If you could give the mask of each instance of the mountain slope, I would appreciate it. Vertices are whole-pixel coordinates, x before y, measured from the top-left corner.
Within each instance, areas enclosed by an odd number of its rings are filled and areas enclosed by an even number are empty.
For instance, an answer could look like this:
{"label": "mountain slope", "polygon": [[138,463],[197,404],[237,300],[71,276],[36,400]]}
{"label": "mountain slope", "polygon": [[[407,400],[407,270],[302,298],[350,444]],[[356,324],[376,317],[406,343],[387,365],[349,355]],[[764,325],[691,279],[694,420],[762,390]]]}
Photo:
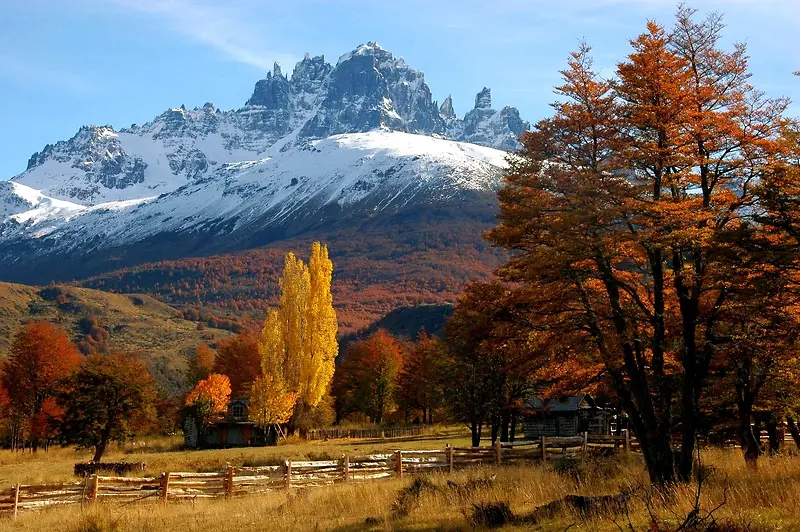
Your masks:
{"label": "mountain slope", "polygon": [[[133,265],[145,259],[168,259],[242,250],[309,233],[323,237],[331,227],[350,226],[375,219],[378,214],[393,215],[407,209],[467,204],[477,196],[494,194],[505,166],[505,152],[475,145],[397,132],[378,131],[358,134],[338,135],[282,151],[262,160],[227,164],[208,177],[151,200],[132,200],[88,206],[48,198],[12,181],[12,192],[19,197],[36,196],[38,203],[28,202],[30,210],[12,214],[0,227],[0,262],[5,280],[43,283],[101,272],[99,263],[115,257],[115,266]],[[149,250],[155,247],[165,250],[154,256]]]}
{"label": "mountain slope", "polygon": [[52,322],[67,332],[76,343],[87,336],[81,329],[80,321],[93,315],[108,334],[109,350],[138,354],[147,362],[151,372],[163,388],[174,391],[182,386],[182,373],[185,363],[184,354],[201,343],[212,343],[231,334],[226,331],[210,328],[199,330],[194,322],[185,320],[181,312],[146,295],[121,295],[72,286],[49,286],[44,288],[0,282],[0,353],[1,358],[6,357],[14,334],[30,319]]}
{"label": "mountain slope", "polygon": [[375,43],[367,43],[340,58],[335,66],[325,62],[324,57],[306,57],[296,65],[291,76],[284,75],[279,65],[257,84],[243,108],[230,111],[218,110],[211,102],[190,111],[183,106],[169,109],[150,122],[117,131],[109,125],[82,127],[73,138],[47,146],[30,157],[26,171],[12,179],[51,198],[86,205],[157,197],[209,176],[227,163],[261,159],[277,152],[334,135],[375,131],[393,131],[440,137],[502,149],[514,149],[519,146],[517,139],[528,126],[515,108],[507,107],[499,111],[491,109],[491,92],[485,87],[476,97],[475,108],[460,119],[455,116],[451,98],[441,108],[435,102],[421,72],[412,68]]}
{"label": "mountain slope", "polygon": [[125,292],[146,292],[183,309],[210,308],[223,313],[250,312],[258,319],[274,296],[280,256],[289,249],[302,253],[314,239],[328,242],[337,265],[335,289],[344,331],[360,328],[400,305],[450,303],[469,280],[487,275],[501,260],[501,253],[487,246],[480,234],[493,223],[497,208],[495,193],[507,165],[508,151],[519,147],[518,138],[528,127],[515,108],[493,109],[490,89],[480,90],[470,111],[459,117],[449,96],[439,106],[420,72],[372,42],[343,55],[335,64],[307,55],[288,76],[278,64],[255,87],[241,109],[220,111],[211,103],[192,109],[173,107],[146,123],[122,129],[105,126],[84,126],[70,139],[49,145],[29,158],[27,171],[0,183],[0,279],[31,284],[68,281]]}

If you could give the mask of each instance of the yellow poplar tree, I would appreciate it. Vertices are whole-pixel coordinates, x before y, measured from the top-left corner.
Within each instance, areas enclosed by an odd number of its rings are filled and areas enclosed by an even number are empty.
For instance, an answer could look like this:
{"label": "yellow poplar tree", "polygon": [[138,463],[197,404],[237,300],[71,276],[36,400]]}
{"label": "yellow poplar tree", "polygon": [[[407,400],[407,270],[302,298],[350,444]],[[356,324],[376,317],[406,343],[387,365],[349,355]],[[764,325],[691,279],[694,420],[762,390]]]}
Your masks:
{"label": "yellow poplar tree", "polygon": [[[338,351],[336,314],[333,305],[331,290],[333,266],[325,246],[315,241],[312,247],[311,258],[307,266],[292,253],[286,254],[283,277],[280,283],[282,291],[279,308],[268,313],[262,330],[259,348],[264,379],[251,394],[251,405],[255,398],[258,408],[263,410],[264,419],[281,419],[286,416],[275,414],[288,412],[287,416],[291,416],[297,403],[302,408],[312,408],[318,405],[330,386],[334,371],[334,360]],[[291,402],[291,410],[285,406]]]}
{"label": "yellow poplar tree", "polygon": [[251,387],[250,394],[250,402],[248,411],[250,420],[262,427],[287,423],[292,416],[297,399],[297,393],[289,392],[282,380],[270,375],[256,378]]}
{"label": "yellow poplar tree", "polygon": [[310,277],[311,284],[308,299],[306,320],[308,331],[301,368],[301,373],[304,379],[301,398],[305,405],[316,407],[329,388],[334,372],[334,360],[338,351],[338,343],[336,337],[338,325],[331,291],[333,264],[329,258],[327,248],[318,242],[314,242],[309,263]]}
{"label": "yellow poplar tree", "polygon": [[276,310],[270,310],[266,319],[259,343],[259,350],[263,376],[255,380],[251,387],[249,413],[250,419],[260,426],[264,427],[288,422],[293,412],[299,394],[288,389],[285,372],[286,364],[286,354],[283,324],[280,311]]}
{"label": "yellow poplar tree", "polygon": [[302,376],[302,362],[306,345],[307,323],[307,305],[310,288],[310,275],[307,266],[292,253],[286,253],[283,278],[280,283],[282,292],[280,300],[279,315],[283,330],[283,340],[284,358],[283,365],[284,377],[287,384],[294,391],[301,392],[304,380]]}

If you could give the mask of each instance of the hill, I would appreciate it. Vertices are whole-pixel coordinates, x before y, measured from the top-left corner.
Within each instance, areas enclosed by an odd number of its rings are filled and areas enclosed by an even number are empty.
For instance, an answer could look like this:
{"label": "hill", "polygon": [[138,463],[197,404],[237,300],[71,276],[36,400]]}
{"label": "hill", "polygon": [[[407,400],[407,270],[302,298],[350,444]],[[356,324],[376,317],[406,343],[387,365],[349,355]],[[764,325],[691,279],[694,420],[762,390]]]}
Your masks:
{"label": "hill", "polygon": [[367,220],[336,224],[313,232],[313,236],[300,237],[242,252],[148,263],[95,276],[78,284],[82,286],[120,293],[147,293],[188,313],[211,311],[220,320],[262,320],[267,307],[277,304],[279,280],[285,251],[293,251],[301,257],[306,256],[314,238],[319,238],[329,246],[334,266],[333,290],[335,307],[339,316],[340,334],[347,335],[367,327],[396,308],[430,304],[451,304],[469,281],[487,276],[502,263],[505,253],[491,247],[481,236],[494,220],[496,201],[492,196],[462,206],[442,205],[432,208],[410,208],[401,213],[379,213]]}
{"label": "hill", "polygon": [[183,386],[182,375],[185,363],[185,353],[204,342],[212,344],[232,333],[220,329],[208,328],[199,331],[195,322],[186,320],[181,312],[149,296],[136,294],[122,295],[73,286],[51,285],[46,288],[0,282],[0,353],[0,357],[6,357],[14,334],[29,320],[41,320],[53,323],[65,330],[76,343],[86,339],[85,320],[91,317],[106,331],[109,350],[136,354],[146,361],[150,371],[162,389],[171,392],[178,391]]}

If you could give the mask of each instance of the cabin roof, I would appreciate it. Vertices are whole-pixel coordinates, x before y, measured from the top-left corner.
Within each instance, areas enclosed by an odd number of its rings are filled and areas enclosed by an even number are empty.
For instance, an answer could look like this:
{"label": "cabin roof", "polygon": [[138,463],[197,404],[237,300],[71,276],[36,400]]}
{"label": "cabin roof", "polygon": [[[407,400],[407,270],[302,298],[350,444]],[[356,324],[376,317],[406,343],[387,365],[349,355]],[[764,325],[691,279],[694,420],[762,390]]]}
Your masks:
{"label": "cabin roof", "polygon": [[598,409],[597,405],[591,396],[584,394],[576,396],[567,396],[559,398],[547,399],[543,399],[540,397],[532,397],[527,400],[525,406],[526,410],[557,412],[576,412],[583,409]]}

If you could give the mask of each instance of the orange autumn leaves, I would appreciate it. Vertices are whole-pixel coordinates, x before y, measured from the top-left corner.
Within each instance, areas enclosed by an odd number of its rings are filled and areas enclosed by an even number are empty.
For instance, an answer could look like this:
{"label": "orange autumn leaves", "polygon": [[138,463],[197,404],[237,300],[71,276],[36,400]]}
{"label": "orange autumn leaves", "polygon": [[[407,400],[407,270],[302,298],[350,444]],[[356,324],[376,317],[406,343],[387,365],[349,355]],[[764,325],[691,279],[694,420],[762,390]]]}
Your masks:
{"label": "orange autumn leaves", "polygon": [[226,412],[230,398],[231,392],[231,384],[230,380],[226,375],[216,374],[211,374],[205,379],[201,380],[191,392],[187,396],[185,402],[187,406],[193,406],[197,408],[200,415],[204,422],[210,422],[214,418],[222,415]]}
{"label": "orange autumn leaves", "polygon": [[12,440],[20,442],[31,437],[34,444],[50,434],[49,421],[54,417],[58,417],[62,411],[55,402],[55,395],[61,382],[76,370],[81,359],[80,354],[64,332],[49,323],[33,321],[28,323],[14,338],[10,351],[10,355],[2,364],[2,385],[7,401],[11,424]]}
{"label": "orange autumn leaves", "polygon": [[[674,27],[669,30],[652,22],[631,43],[631,53],[619,63],[613,80],[602,79],[593,69],[588,45],[571,55],[557,91],[564,101],[554,104],[554,114],[523,136],[523,150],[511,166],[500,194],[500,224],[487,235],[492,242],[512,252],[510,260],[497,272],[508,288],[507,303],[528,309],[526,314],[505,319],[537,334],[528,356],[561,382],[574,377],[576,368],[596,368],[594,380],[585,375],[585,384],[602,382],[617,397],[641,443],[652,481],[660,483],[691,477],[693,447],[717,372],[733,374],[743,358],[752,362],[758,353],[792,353],[797,322],[787,310],[796,304],[791,274],[798,264],[798,243],[789,239],[796,219],[785,206],[796,201],[798,174],[795,163],[798,152],[786,139],[785,99],[768,99],[750,84],[745,47],[721,48],[722,23],[716,15],[697,22],[691,9],[679,7]],[[769,328],[752,320],[761,312],[764,323],[781,324],[780,333],[773,339],[760,332]],[[682,451],[674,456],[670,442],[675,428],[682,432]],[[747,385],[744,381],[729,384],[733,388]],[[750,342],[740,342],[744,330]]]}

